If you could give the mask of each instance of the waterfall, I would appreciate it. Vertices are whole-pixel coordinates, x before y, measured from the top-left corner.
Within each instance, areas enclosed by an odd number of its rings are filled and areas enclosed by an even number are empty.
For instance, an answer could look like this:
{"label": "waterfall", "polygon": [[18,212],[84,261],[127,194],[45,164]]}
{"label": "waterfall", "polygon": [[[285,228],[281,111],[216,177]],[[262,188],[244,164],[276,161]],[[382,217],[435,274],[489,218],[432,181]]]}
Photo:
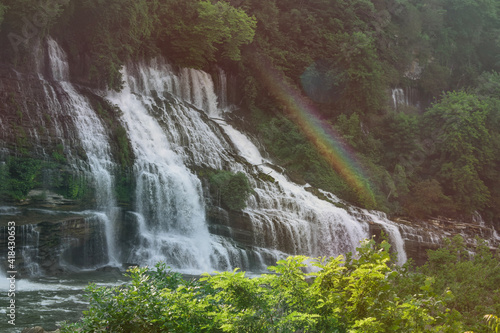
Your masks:
{"label": "waterfall", "polygon": [[420,95],[418,89],[413,87],[408,86],[403,88],[396,88],[392,89],[391,93],[393,104],[393,108],[398,111],[400,111],[409,106],[413,108],[422,112],[424,109],[425,104],[430,103],[422,100]]}
{"label": "waterfall", "polygon": [[38,256],[39,244],[39,238],[40,234],[34,225],[23,225],[18,229],[21,229],[20,236],[22,237],[21,242],[22,246],[20,252],[24,262],[25,269],[29,274],[29,276],[39,276],[41,272],[40,271],[40,267],[37,260]]}
{"label": "waterfall", "polygon": [[180,75],[181,90],[182,92],[181,98],[192,103],[197,108],[206,111],[208,115],[212,117],[219,115],[218,108],[218,101],[211,76],[207,73],[193,69],[182,69]]}
{"label": "waterfall", "polygon": [[9,282],[7,279],[7,277],[6,272],[1,269],[0,270],[0,291],[4,291],[9,289],[8,286],[9,286]]}
{"label": "waterfall", "polygon": [[407,256],[404,245],[404,240],[398,225],[388,219],[385,213],[380,212],[376,211],[370,211],[362,210],[364,216],[370,218],[370,222],[378,224],[383,228],[388,235],[394,248],[398,255],[397,262],[399,265],[403,265],[407,260]]}
{"label": "waterfall", "polygon": [[[55,251],[60,264],[67,268],[90,267],[125,262],[151,266],[160,261],[179,271],[198,273],[215,270],[231,270],[237,267],[247,270],[259,271],[290,255],[333,256],[355,251],[360,241],[370,236],[370,226],[375,223],[385,230],[398,254],[400,264],[406,260],[403,243],[397,226],[378,213],[351,208],[331,193],[322,192],[322,199],[310,192],[316,192],[308,185],[299,185],[293,182],[270,160],[262,156],[254,141],[227,120],[231,107],[227,101],[226,73],[218,69],[216,85],[208,73],[192,69],[175,69],[161,58],[145,63],[129,64],[123,69],[124,89],[119,92],[95,92],[120,109],[117,120],[125,128],[134,158],[131,170],[134,193],[126,220],[120,220],[115,195],[115,176],[118,168],[113,159],[110,143],[110,133],[86,97],[70,81],[70,71],[66,55],[54,39],[47,39],[48,78],[39,73],[38,88],[46,97],[30,116],[31,123],[49,124],[50,137],[62,144],[69,163],[77,173],[83,173],[95,191],[95,204],[91,212],[73,212],[71,221],[59,223],[60,241]],[[221,170],[244,173],[253,189],[242,211],[223,210],[212,197],[206,173]],[[45,245],[49,241],[47,228],[27,227],[22,233],[31,237],[24,253],[34,260],[26,262],[34,276],[40,271],[59,269],[51,256],[50,268],[36,266],[38,236]],[[35,130],[30,136],[36,142],[38,134]],[[85,158],[78,157],[77,151],[84,152]],[[32,111],[26,106],[27,113]]]}
{"label": "waterfall", "polygon": [[[375,220],[368,211],[360,218],[335,205],[341,201],[331,194],[332,202],[322,200],[307,191],[307,186],[296,185],[272,166],[272,162],[262,157],[258,149],[247,136],[222,120],[224,110],[219,106],[212,79],[207,73],[192,69],[173,70],[162,58],[147,64],[130,65],[124,70],[125,88],[121,93],[109,92],[107,98],[123,111],[122,121],[133,147],[136,158],[134,170],[137,181],[135,216],[141,240],[130,255],[130,261],[150,264],[165,259],[168,265],[182,269],[231,269],[235,267],[247,267],[252,263],[253,269],[261,269],[289,255],[333,256],[355,250],[361,240],[369,236],[367,220]],[[251,240],[245,239],[246,247],[235,246],[231,227],[228,235],[214,234],[207,224],[201,181],[189,168],[206,167],[244,173],[250,181],[254,191],[242,213],[250,222]],[[400,263],[406,260],[400,234],[395,226],[379,217],[376,222],[384,227],[400,253]],[[259,180],[258,174],[265,174],[273,178],[274,182]],[[233,157],[240,155],[245,161]]]}
{"label": "waterfall", "polygon": [[397,110],[403,106],[407,106],[409,104],[408,101],[408,100],[403,89],[399,88],[394,88],[396,89],[392,89],[392,93],[393,107]]}
{"label": "waterfall", "polygon": [[78,93],[75,88],[69,81],[69,68],[66,55],[54,39],[49,38],[47,42],[48,46],[48,53],[52,77],[64,92],[61,107],[69,114],[76,128],[79,141],[87,156],[90,173],[90,178],[94,184],[97,209],[106,213],[102,221],[105,226],[108,257],[110,264],[117,264],[119,259],[114,237],[117,206],[114,191],[114,184],[113,171],[116,165],[112,161],[108,135],[101,121],[96,114],[85,97]]}
{"label": "waterfall", "polygon": [[219,101],[219,108],[224,111],[230,111],[230,106],[228,102],[227,76],[226,75],[225,71],[219,68],[218,69],[218,75],[217,94]]}
{"label": "waterfall", "polygon": [[[361,239],[369,237],[366,222],[369,220],[382,226],[388,234],[398,253],[398,263],[403,264],[407,260],[404,248],[404,243],[397,227],[384,216],[364,210],[360,210],[360,216],[356,217],[353,213],[337,207],[331,202],[322,200],[307,191],[305,187],[294,184],[283,175],[268,166],[271,162],[264,159],[254,144],[243,134],[227,124],[221,124],[243,157],[261,172],[271,176],[276,180],[279,186],[273,184],[262,188],[256,188],[256,195],[246,210],[250,215],[254,223],[255,237],[260,238],[263,246],[276,248],[283,247],[282,240],[277,237],[284,236],[292,246],[288,251],[293,254],[306,254],[314,256],[333,256],[355,250]],[[273,235],[272,239],[264,240],[261,235]],[[330,193],[330,197],[335,203],[341,201]]]}
{"label": "waterfall", "polygon": [[[282,249],[291,254],[305,254],[313,256],[328,255],[332,256],[355,250],[360,240],[369,236],[365,221],[370,220],[382,226],[389,236],[398,253],[398,263],[403,264],[407,260],[402,237],[397,226],[381,214],[362,210],[362,216],[357,217],[343,209],[339,208],[330,202],[322,200],[307,191],[305,187],[295,184],[271,167],[272,162],[262,157],[258,149],[247,136],[225,122],[220,120],[223,116],[223,108],[216,105],[211,105],[207,108],[203,109],[209,116],[214,117],[236,148],[239,155],[243,157],[252,165],[254,170],[249,170],[239,163],[235,161],[229,164],[233,171],[243,171],[253,182],[255,189],[255,194],[249,201],[249,206],[245,211],[252,219],[255,242],[264,248],[277,249]],[[275,178],[275,184],[257,182],[252,175],[257,171]],[[192,78],[201,77],[204,81],[197,83],[193,81],[193,90],[205,85],[205,76],[190,74]],[[220,86],[226,87],[226,76],[219,73]],[[338,198],[330,194],[334,202],[341,202]],[[222,102],[228,99],[222,97]],[[267,234],[272,236],[266,239]]]}
{"label": "waterfall", "polygon": [[81,220],[63,222],[60,226],[60,243],[58,251],[59,260],[61,265],[67,269],[76,270],[80,268],[90,268],[98,266],[102,266],[108,262],[109,258],[106,252],[107,246],[107,233],[105,220],[109,218],[104,212],[84,211],[85,217]]}
{"label": "waterfall", "polygon": [[[141,241],[129,260],[152,264],[162,260],[178,268],[189,268],[208,271],[211,267],[210,256],[212,252],[211,240],[205,220],[205,211],[200,180],[184,165],[182,156],[171,145],[166,133],[152,114],[154,107],[162,107],[162,101],[155,102],[152,88],[145,86],[143,91],[132,91],[135,79],[124,72],[127,83],[121,93],[111,93],[107,96],[111,102],[119,106],[123,113],[122,120],[127,132],[136,157],[134,168],[136,183],[136,207],[138,228]],[[162,78],[151,76],[151,80],[162,80],[155,88],[159,98],[164,81],[168,81],[169,77]]]}
{"label": "waterfall", "polygon": [[[34,225],[22,225],[15,228],[15,235],[16,245],[15,249],[16,255],[16,261],[14,262],[15,270],[26,272],[27,275],[32,276],[40,276],[40,267],[38,262],[39,240],[39,232]],[[7,250],[0,258],[3,262],[0,266],[0,278],[5,278],[5,271],[11,271],[14,269],[8,269]],[[6,249],[7,247],[9,232],[8,233],[9,227],[5,226],[0,227],[0,234],[3,239],[0,239],[0,243],[4,243]],[[0,207],[0,217],[3,212],[10,212],[2,209],[7,207]],[[16,211],[13,208],[11,212]]]}

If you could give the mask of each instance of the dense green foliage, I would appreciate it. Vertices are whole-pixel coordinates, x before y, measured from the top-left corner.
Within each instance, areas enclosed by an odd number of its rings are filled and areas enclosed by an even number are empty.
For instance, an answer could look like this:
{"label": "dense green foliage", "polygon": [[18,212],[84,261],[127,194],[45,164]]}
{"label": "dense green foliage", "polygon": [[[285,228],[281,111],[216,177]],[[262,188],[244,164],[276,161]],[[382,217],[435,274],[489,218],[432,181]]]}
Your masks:
{"label": "dense green foliage", "polygon": [[146,0],[134,1],[113,0],[109,1],[89,0],[85,1],[71,1],[67,8],[65,18],[68,22],[62,21],[65,26],[64,36],[70,45],[70,57],[79,62],[88,57],[88,70],[82,74],[95,84],[102,86],[108,85],[112,88],[121,89],[122,81],[120,70],[124,63],[132,57],[138,57],[148,53],[150,49],[150,37],[157,22],[156,16],[154,14],[156,1],[150,2]]}
{"label": "dense green foliage", "polygon": [[[349,254],[345,257],[313,259],[299,256],[280,261],[268,269],[273,273],[250,278],[240,271],[207,274],[198,280],[184,280],[180,274],[169,272],[163,264],[157,265],[156,270],[149,271],[145,268],[134,268],[129,271],[131,283],[116,287],[99,287],[92,285],[87,289],[91,306],[80,322],[66,326],[62,332],[82,331],[89,332],[107,330],[122,332],[302,332],[462,332],[466,329],[485,333],[488,323],[482,319],[485,313],[499,313],[499,287],[500,269],[497,259],[484,246],[480,246],[476,255],[471,259],[461,238],[455,238],[443,248],[429,253],[429,263],[416,271],[409,266],[400,267],[392,266],[388,243],[375,244],[374,240],[362,242],[355,256]],[[307,263],[320,270],[313,273],[303,273]]]}
{"label": "dense green foliage", "polygon": [[27,198],[29,191],[33,189],[38,183],[42,164],[41,161],[29,158],[11,158],[5,163],[0,164],[0,196],[5,196],[17,200],[22,200]]}
{"label": "dense green foliage", "polygon": [[209,173],[209,181],[211,190],[215,196],[217,201],[232,210],[240,210],[246,207],[246,201],[252,192],[252,189],[248,180],[245,174],[241,172],[233,173],[229,171],[217,170]]}
{"label": "dense green foliage", "polygon": [[494,315],[485,315],[485,319],[487,320],[488,324],[492,331],[496,333],[500,332],[500,318]]}
{"label": "dense green foliage", "polygon": [[[259,20],[255,44],[257,50],[249,54],[248,67],[258,73],[258,66],[253,61],[256,52],[262,54],[287,77],[302,87],[304,95],[316,102],[316,108],[321,111],[348,144],[356,150],[358,158],[368,171],[371,181],[378,188],[377,207],[388,212],[421,217],[437,214],[465,217],[477,210],[498,223],[499,154],[498,136],[499,132],[498,76],[500,43],[492,34],[499,31],[498,3],[494,1],[477,2],[461,1],[355,1],[348,4],[335,1],[318,1],[308,4],[292,1],[283,6],[280,1],[271,1],[266,6],[255,0],[244,4]],[[305,135],[296,127],[281,134],[278,130],[268,144],[272,153],[281,160],[285,151],[281,142],[287,144],[289,168],[303,169],[304,160],[294,161],[295,152],[302,151]],[[388,100],[383,104],[384,89],[398,85],[412,88],[420,93],[420,102],[424,107],[431,98],[439,98],[425,113],[411,106],[393,111]],[[283,97],[260,98],[268,94],[254,82],[263,81],[260,76],[247,71],[248,92],[257,89],[252,95],[261,97],[253,101],[259,109],[276,113]],[[330,190],[331,186],[317,180],[330,172],[317,169],[308,180],[311,184]],[[366,201],[355,199],[337,186],[337,193],[351,201],[369,207]],[[453,89],[465,90],[441,94],[442,90]],[[342,43],[341,35],[349,36],[347,45]],[[269,24],[271,15],[277,15],[278,19]],[[321,157],[315,156],[315,163],[321,164]],[[273,94],[273,86],[263,86]]]}
{"label": "dense green foliage", "polygon": [[[343,137],[344,141],[356,150],[358,158],[366,168],[371,181],[377,188],[377,208],[393,213],[424,217],[437,214],[465,217],[478,210],[491,220],[498,216],[499,154],[498,138],[499,127],[498,80],[500,44],[497,36],[500,26],[498,1],[486,1],[479,3],[467,1],[316,1],[305,3],[301,1],[267,1],[251,0],[240,5],[258,19],[258,25],[253,48],[244,54],[240,74],[244,79],[247,104],[267,113],[289,115],[283,106],[283,99],[267,81],[267,65],[284,73],[281,79],[302,87],[303,99],[316,101],[315,106]],[[339,180],[334,187],[322,181],[331,171],[311,166],[295,156],[305,149],[313,150],[311,145],[304,144],[306,135],[295,124],[289,124],[294,128],[284,132],[274,131],[275,136],[269,136],[269,130],[264,131],[270,151],[290,168],[308,172],[308,180],[311,184],[330,190],[335,187],[342,197],[365,206],[371,206],[368,201],[353,197],[347,189],[342,192]],[[422,111],[410,106],[393,111],[386,90],[396,86],[405,86],[419,92]],[[460,93],[442,94],[442,90],[463,89]],[[432,98],[437,98],[427,114],[424,109]],[[415,189],[420,197],[418,207],[412,199]],[[314,156],[314,164],[325,163],[320,156]],[[451,110],[459,104],[465,113]],[[463,115],[461,120],[455,116],[455,112]],[[435,192],[434,201],[427,195]],[[285,151],[292,152],[283,159]]]}
{"label": "dense green foliage", "polygon": [[175,1],[166,1],[161,7],[159,16],[161,27],[158,32],[160,46],[170,58],[180,65],[199,68],[203,67],[218,60],[241,60],[240,46],[250,43],[253,39],[256,22],[254,18],[250,17],[243,11],[237,9],[225,2],[217,2],[188,0],[183,2]]}
{"label": "dense green foliage", "polygon": [[[5,46],[11,44],[12,48],[2,48],[4,58],[21,57],[16,51],[26,51],[30,41],[46,36],[49,32],[61,39],[68,48],[70,59],[74,65],[73,74],[78,78],[99,87],[108,87],[119,90],[123,85],[120,70],[127,61],[138,60],[162,54],[167,55],[180,65],[201,68],[218,60],[236,61],[241,58],[240,47],[252,41],[256,23],[254,18],[225,2],[216,2],[193,0],[186,1],[128,0],[113,0],[109,1],[91,0],[62,0],[46,5],[36,0],[25,0],[19,1],[3,0],[7,6],[5,13],[5,21],[2,25],[0,39]],[[5,8],[0,2],[0,20]]]}
{"label": "dense green foliage", "polygon": [[30,54],[31,50],[30,47],[36,43],[39,37],[46,35],[50,29],[57,21],[61,16],[64,10],[64,7],[70,0],[62,0],[42,2],[31,0],[2,0],[0,3],[0,42],[2,46],[0,49],[0,58],[13,59],[15,63],[26,58],[24,57]]}
{"label": "dense green foliage", "polygon": [[2,0],[0,4],[0,39],[2,46],[0,57],[17,62],[29,54],[29,46],[35,41],[51,33],[61,39],[68,48],[70,59],[75,65],[72,73],[79,79],[100,87],[108,86],[114,89],[120,89],[122,84],[120,70],[127,61],[166,54],[181,65],[200,68],[216,61],[216,59],[234,61],[240,59],[240,47],[252,41],[256,24],[255,19],[225,2],[198,1],[116,0],[109,1],[89,0],[82,1],[70,0],[56,0],[46,3],[35,0],[24,0],[20,1]]}
{"label": "dense green foliage", "polygon": [[[455,203],[460,206],[467,212],[471,213],[475,210],[479,210],[485,207],[489,199],[489,191],[481,177],[484,173],[484,169],[491,167],[494,149],[491,136],[486,125],[490,107],[486,101],[480,99],[476,96],[462,92],[445,94],[440,102],[431,107],[424,116],[424,126],[428,129],[439,128],[439,132],[434,136],[436,148],[432,161],[431,170],[437,167],[436,174],[439,180],[448,187],[444,190],[452,195]],[[435,160],[440,160],[435,166]],[[429,133],[429,137],[433,134]]]}
{"label": "dense green foliage", "polygon": [[455,297],[448,302],[448,306],[460,312],[463,316],[461,320],[467,329],[477,332],[484,332],[487,324],[480,319],[487,313],[500,313],[500,269],[498,252],[495,256],[484,241],[478,240],[478,245],[475,250],[476,254],[472,256],[465,245],[462,237],[457,236],[445,242],[445,246],[438,250],[429,252],[428,262],[419,270],[424,276],[432,278],[434,282],[433,288],[438,294],[449,288]]}
{"label": "dense green foliage", "polygon": [[264,144],[269,148],[269,152],[277,159],[279,163],[285,167],[289,176],[297,182],[301,183],[308,182],[338,195],[353,203],[363,204],[358,197],[341,176],[337,174],[325,160],[321,156],[315,148],[300,132],[293,122],[284,117],[269,119],[261,119],[258,130]]}
{"label": "dense green foliage", "polygon": [[50,161],[27,157],[9,157],[6,162],[0,162],[0,199],[8,201],[23,201],[27,200],[42,201],[45,199],[42,195],[31,195],[29,191],[38,190],[44,193],[51,191],[61,195],[69,199],[78,200],[82,207],[88,207],[90,201],[92,196],[92,186],[84,175],[78,173],[74,170],[70,170],[67,166],[65,157],[60,151],[61,147],[57,147],[52,153],[54,161]]}

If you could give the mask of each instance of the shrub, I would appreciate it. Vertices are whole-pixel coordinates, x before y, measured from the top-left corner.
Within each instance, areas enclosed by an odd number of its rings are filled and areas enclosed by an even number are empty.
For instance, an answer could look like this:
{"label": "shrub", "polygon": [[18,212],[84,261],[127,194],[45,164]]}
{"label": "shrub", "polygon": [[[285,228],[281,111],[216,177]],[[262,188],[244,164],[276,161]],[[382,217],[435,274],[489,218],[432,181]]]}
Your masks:
{"label": "shrub", "polygon": [[232,210],[240,210],[246,207],[246,201],[252,192],[249,182],[245,174],[241,172],[234,173],[227,171],[217,171],[211,175],[209,179],[212,189],[223,204]]}
{"label": "shrub", "polygon": [[454,297],[449,303],[450,308],[454,309],[463,314],[463,321],[467,329],[477,332],[487,332],[487,325],[482,320],[484,313],[500,313],[500,268],[498,256],[494,256],[485,242],[478,239],[478,245],[473,256],[469,251],[462,236],[458,235],[450,240],[446,240],[443,248],[428,252],[429,260],[421,269],[422,273],[435,280],[433,287],[437,294],[447,289],[453,293]]}
{"label": "shrub", "polygon": [[0,187],[0,194],[5,194],[9,197],[15,200],[23,200],[27,198],[29,191],[38,185],[38,178],[40,174],[42,166],[42,161],[30,158],[18,158],[12,157],[7,160],[7,162],[0,167],[0,180],[2,184]]}
{"label": "shrub", "polygon": [[[205,274],[201,279],[186,281],[179,274],[168,271],[164,264],[159,264],[153,272],[143,268],[132,268],[128,274],[132,282],[118,287],[97,287],[93,284],[87,289],[90,306],[79,323],[64,326],[62,331],[97,332],[101,331],[126,332],[320,332],[461,332],[461,328],[443,304],[445,300],[432,294],[429,279],[419,286],[421,291],[415,294],[398,287],[399,280],[407,278],[406,273],[390,265],[389,244],[385,241],[379,246],[372,240],[365,240],[361,245],[356,255],[349,254],[345,257],[312,259],[302,256],[291,257],[268,268],[275,274],[266,274],[253,278],[246,277],[244,272],[239,271]],[[315,273],[304,273],[307,261],[321,270]]]}

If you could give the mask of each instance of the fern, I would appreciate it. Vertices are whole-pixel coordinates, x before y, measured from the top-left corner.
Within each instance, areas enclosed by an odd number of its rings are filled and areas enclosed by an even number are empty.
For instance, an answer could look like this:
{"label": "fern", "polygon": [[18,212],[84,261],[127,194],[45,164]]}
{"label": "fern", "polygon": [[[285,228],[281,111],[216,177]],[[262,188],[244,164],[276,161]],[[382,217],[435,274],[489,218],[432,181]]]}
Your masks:
{"label": "fern", "polygon": [[499,317],[494,315],[488,314],[489,315],[485,315],[484,318],[487,322],[489,327],[490,327],[493,332],[498,333],[500,332],[500,319]]}

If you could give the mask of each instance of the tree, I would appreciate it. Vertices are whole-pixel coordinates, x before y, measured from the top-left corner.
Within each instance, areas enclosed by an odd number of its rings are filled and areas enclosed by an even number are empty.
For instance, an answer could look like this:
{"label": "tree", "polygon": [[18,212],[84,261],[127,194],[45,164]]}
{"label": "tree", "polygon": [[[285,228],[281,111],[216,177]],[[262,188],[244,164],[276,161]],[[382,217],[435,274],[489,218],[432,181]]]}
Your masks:
{"label": "tree", "polygon": [[404,210],[409,216],[423,218],[438,214],[443,214],[450,213],[452,204],[451,199],[443,194],[441,186],[434,178],[430,180],[422,181],[415,184],[409,193],[402,201]]}
{"label": "tree", "polygon": [[23,56],[31,54],[33,42],[39,41],[46,36],[51,28],[59,19],[70,0],[62,0],[42,2],[34,0],[2,0],[0,3],[0,21],[1,27],[0,42],[3,46],[0,50],[1,55],[8,59],[19,61]]}
{"label": "tree", "polygon": [[491,330],[496,333],[500,332],[500,318],[494,315],[490,315],[485,315],[485,319],[486,319]]}
{"label": "tree", "polygon": [[497,37],[500,26],[499,11],[499,5],[497,1],[491,0],[472,1],[468,0],[443,0],[443,7],[446,11],[445,22],[447,29],[443,29],[440,37],[436,42],[437,51],[442,54],[441,61],[446,60],[448,68],[452,69],[452,79],[454,86],[459,88],[471,85],[479,74],[484,70],[499,69],[498,56],[500,49],[500,42]]}
{"label": "tree", "polygon": [[437,153],[433,162],[438,169],[437,174],[439,182],[444,186],[445,194],[450,194],[460,211],[468,214],[485,207],[490,197],[490,193],[483,180],[484,176],[483,172],[493,160],[493,150],[490,132],[486,123],[490,109],[489,104],[474,95],[463,92],[451,92],[443,95],[441,100],[429,109],[424,116],[425,133],[435,139]]}
{"label": "tree", "polygon": [[243,10],[232,7],[229,3],[221,1],[214,3],[207,1],[190,0],[181,2],[177,1],[167,1],[160,6],[159,18],[161,23],[157,36],[161,49],[179,65],[189,67],[202,68],[208,64],[216,62],[216,56],[220,55],[223,60],[240,60],[240,47],[251,42],[254,36],[256,25],[256,19],[247,15]]}
{"label": "tree", "polygon": [[36,29],[37,34],[40,30],[43,34],[47,33],[50,28],[57,20],[70,0],[62,0],[52,1],[48,3],[41,2],[34,0],[2,0],[0,4],[0,14],[4,14],[5,24],[8,25],[9,33],[25,34],[22,29],[28,30],[26,33],[30,35],[35,32],[30,30]]}
{"label": "tree", "polygon": [[123,83],[120,71],[125,62],[134,59],[139,59],[148,54],[154,44],[151,40],[153,29],[158,23],[156,15],[157,7],[157,0],[115,0],[105,1],[93,0],[77,1],[73,0],[67,14],[66,20],[70,21],[71,25],[62,31],[63,39],[71,45],[69,57],[80,64],[81,69],[83,63],[87,66],[86,72],[80,74],[93,84],[102,88],[108,87],[117,90],[121,89]]}
{"label": "tree", "polygon": [[[405,164],[412,163],[411,158],[417,151],[420,148],[418,142],[418,133],[419,119],[414,115],[409,115],[404,113],[388,114],[380,125],[376,130],[385,148],[383,151],[384,155],[381,162],[390,169],[394,168],[398,164]],[[414,167],[413,165],[404,165],[409,168]]]}
{"label": "tree", "polygon": [[234,173],[227,171],[218,171],[209,178],[210,183],[215,193],[220,199],[225,206],[232,210],[241,210],[246,207],[246,201],[252,192],[252,189],[245,174],[241,172]]}
{"label": "tree", "polygon": [[500,95],[500,73],[493,71],[489,71],[491,72],[486,72],[482,73],[478,79],[478,83],[476,89],[477,94],[481,96],[498,98]]}
{"label": "tree", "polygon": [[468,247],[462,236],[458,235],[450,239],[445,239],[443,247],[433,251],[428,251],[428,261],[419,271],[434,280],[433,287],[434,292],[438,294],[450,290],[453,296],[448,303],[449,307],[459,312],[463,315],[462,321],[467,329],[477,332],[485,332],[486,326],[482,319],[485,313],[498,313],[500,309],[500,268],[498,254],[493,255],[487,243],[483,240],[477,239],[477,245],[473,248]]}
{"label": "tree", "polygon": [[499,225],[500,219],[497,217],[500,216],[500,168],[498,167],[500,164],[500,80],[500,74],[496,72],[484,72],[479,78],[476,92],[480,98],[484,100],[490,106],[490,110],[487,121],[487,127],[491,134],[491,143],[494,152],[493,154],[494,158],[492,163],[484,170],[485,177],[485,181],[491,193],[491,199],[488,205],[488,209],[482,213],[486,219],[495,221]]}

